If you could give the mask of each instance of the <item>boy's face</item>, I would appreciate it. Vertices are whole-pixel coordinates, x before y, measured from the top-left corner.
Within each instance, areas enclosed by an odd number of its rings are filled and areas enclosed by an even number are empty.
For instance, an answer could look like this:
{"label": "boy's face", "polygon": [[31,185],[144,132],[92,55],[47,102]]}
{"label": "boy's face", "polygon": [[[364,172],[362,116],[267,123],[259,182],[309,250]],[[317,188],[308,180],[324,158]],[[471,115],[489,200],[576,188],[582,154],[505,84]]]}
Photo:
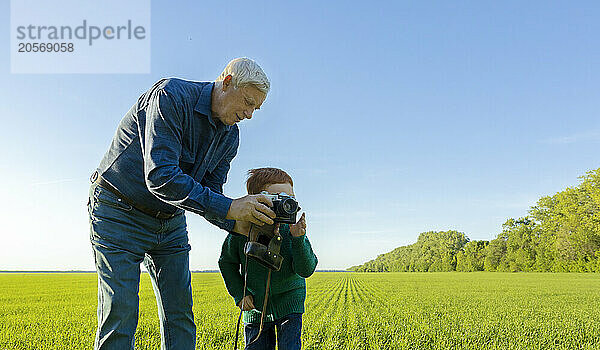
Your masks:
{"label": "boy's face", "polygon": [[278,194],[283,192],[289,195],[294,196],[293,186],[289,183],[285,182],[287,183],[272,184],[268,185],[264,188],[264,191],[268,192],[270,194]]}

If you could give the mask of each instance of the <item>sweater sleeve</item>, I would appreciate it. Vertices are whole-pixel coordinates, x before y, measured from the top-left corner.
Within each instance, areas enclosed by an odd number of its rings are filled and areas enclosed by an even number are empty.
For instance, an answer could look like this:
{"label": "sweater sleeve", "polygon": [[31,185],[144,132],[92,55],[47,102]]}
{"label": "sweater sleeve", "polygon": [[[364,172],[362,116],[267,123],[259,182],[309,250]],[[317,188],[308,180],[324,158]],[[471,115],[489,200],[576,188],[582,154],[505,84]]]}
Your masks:
{"label": "sweater sleeve", "polygon": [[[312,249],[311,245],[306,234],[298,237],[290,236],[292,241],[292,260],[293,258],[292,266],[295,273],[304,278],[310,277],[314,272],[317,266],[318,260]],[[289,230],[289,225],[282,225],[284,230]]]}
{"label": "sweater sleeve", "polygon": [[228,292],[234,299],[236,306],[243,299],[243,290],[244,286],[243,277],[241,273],[241,262],[239,256],[239,250],[243,248],[240,244],[243,244],[243,237],[239,237],[236,235],[229,233],[223,244],[221,254],[218,263],[221,274]]}

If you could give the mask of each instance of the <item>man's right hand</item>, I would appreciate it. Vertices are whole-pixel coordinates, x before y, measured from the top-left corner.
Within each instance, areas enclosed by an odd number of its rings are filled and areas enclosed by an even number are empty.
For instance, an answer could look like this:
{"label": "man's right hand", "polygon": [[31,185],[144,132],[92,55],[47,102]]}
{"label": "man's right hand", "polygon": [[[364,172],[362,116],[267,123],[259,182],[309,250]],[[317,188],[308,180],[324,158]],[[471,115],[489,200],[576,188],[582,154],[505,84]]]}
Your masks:
{"label": "man's right hand", "polygon": [[263,195],[259,194],[257,195],[249,195],[233,200],[229,209],[226,219],[230,219],[250,222],[256,225],[261,226],[265,224],[273,224],[272,218],[276,218],[276,214],[269,208],[272,207],[272,203],[270,199]]}
{"label": "man's right hand", "polygon": [[245,296],[238,304],[238,308],[239,307],[244,311],[249,311],[255,308],[254,304],[253,303],[253,298],[251,295],[247,295],[249,296]]}

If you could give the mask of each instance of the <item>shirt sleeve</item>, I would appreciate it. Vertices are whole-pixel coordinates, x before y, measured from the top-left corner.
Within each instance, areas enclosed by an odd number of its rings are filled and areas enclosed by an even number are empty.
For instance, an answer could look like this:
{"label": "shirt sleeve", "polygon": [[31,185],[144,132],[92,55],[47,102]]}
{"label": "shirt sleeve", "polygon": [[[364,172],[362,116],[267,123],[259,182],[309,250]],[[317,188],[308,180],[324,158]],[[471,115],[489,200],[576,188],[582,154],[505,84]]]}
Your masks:
{"label": "shirt sleeve", "polygon": [[[231,147],[229,151],[212,172],[206,174],[201,183],[213,190],[214,192],[222,194],[223,192],[223,186],[227,179],[227,175],[229,171],[231,162],[236,156],[239,142],[239,138],[238,141]],[[235,224],[235,220],[212,218],[207,220],[226,231],[232,231]]]}
{"label": "shirt sleeve", "polygon": [[183,117],[182,107],[175,102],[173,96],[163,88],[154,91],[150,97],[146,111],[145,128],[142,139],[142,149],[144,160],[144,171],[146,186],[151,193],[161,200],[176,207],[199,214],[210,220],[225,220],[232,200],[213,190],[199,183],[180,169],[179,162],[182,148],[183,128]]}
{"label": "shirt sleeve", "polygon": [[243,297],[243,290],[244,286],[243,277],[241,273],[241,262],[239,256],[239,250],[241,249],[242,239],[230,233],[224,241],[220,257],[218,261],[219,268],[228,292],[233,298],[237,306]]}
{"label": "shirt sleeve", "polygon": [[[292,242],[292,267],[295,273],[304,278],[310,277],[314,272],[317,266],[318,260],[312,249],[312,247],[306,235],[295,237],[290,235]],[[289,225],[282,225],[282,230],[287,230],[289,233]]]}

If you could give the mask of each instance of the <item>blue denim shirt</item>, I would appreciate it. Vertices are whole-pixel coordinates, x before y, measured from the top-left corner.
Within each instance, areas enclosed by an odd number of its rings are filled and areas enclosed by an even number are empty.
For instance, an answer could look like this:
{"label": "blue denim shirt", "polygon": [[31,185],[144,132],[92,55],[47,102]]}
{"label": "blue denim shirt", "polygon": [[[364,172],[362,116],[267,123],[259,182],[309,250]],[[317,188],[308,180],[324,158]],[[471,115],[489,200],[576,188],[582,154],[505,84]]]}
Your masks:
{"label": "blue denim shirt", "polygon": [[141,96],[120,122],[110,147],[102,160],[98,169],[99,175],[134,202],[167,214],[171,214],[187,210],[202,215],[212,223],[228,231],[233,229],[234,221],[225,219],[232,200],[222,195],[223,188],[232,159],[236,156],[239,140],[238,125],[228,126],[211,117],[211,95],[214,82],[195,82],[172,78],[160,80]]}

